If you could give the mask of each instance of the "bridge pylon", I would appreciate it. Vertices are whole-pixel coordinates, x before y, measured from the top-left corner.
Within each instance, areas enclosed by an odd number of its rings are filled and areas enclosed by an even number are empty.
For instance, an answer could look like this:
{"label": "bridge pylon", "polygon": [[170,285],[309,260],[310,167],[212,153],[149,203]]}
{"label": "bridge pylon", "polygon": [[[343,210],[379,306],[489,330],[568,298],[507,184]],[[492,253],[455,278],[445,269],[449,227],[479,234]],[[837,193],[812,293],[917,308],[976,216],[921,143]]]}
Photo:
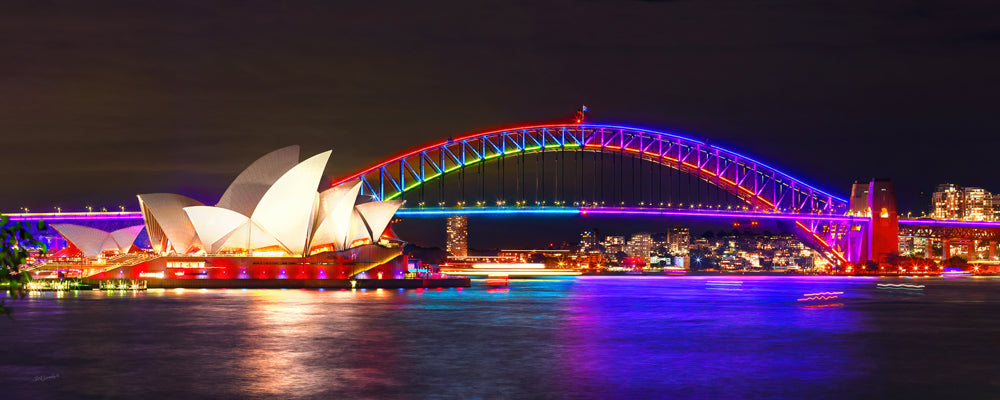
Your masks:
{"label": "bridge pylon", "polygon": [[865,216],[870,220],[866,227],[862,226],[859,230],[852,230],[849,235],[850,243],[856,243],[849,255],[848,260],[859,264],[871,260],[877,262],[886,261],[887,257],[898,252],[899,240],[899,228],[894,187],[890,179],[873,179],[867,183],[855,182],[853,186],[849,204],[849,211],[852,215]]}

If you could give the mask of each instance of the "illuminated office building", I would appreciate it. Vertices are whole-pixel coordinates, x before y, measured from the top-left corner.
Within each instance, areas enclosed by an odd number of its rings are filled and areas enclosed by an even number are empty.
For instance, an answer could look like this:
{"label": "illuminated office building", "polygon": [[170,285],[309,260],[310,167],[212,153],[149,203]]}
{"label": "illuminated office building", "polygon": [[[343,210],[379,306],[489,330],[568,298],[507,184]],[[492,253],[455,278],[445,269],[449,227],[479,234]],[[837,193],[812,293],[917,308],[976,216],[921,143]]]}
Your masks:
{"label": "illuminated office building", "polygon": [[995,196],[983,188],[969,187],[963,187],[952,184],[943,184],[938,186],[932,196],[932,218],[940,220],[991,221],[998,220],[995,205]]}
{"label": "illuminated office building", "polygon": [[964,190],[964,206],[963,219],[969,221],[992,221],[994,218],[993,211],[993,197],[991,193],[982,188],[966,187]]}
{"label": "illuminated office building", "polygon": [[613,255],[619,252],[623,252],[625,248],[626,241],[624,236],[606,236],[603,244],[605,248],[605,253],[608,254]]}
{"label": "illuminated office building", "polygon": [[962,218],[963,204],[963,191],[957,185],[951,184],[940,184],[932,195],[932,215],[934,219],[943,220],[958,220]]}
{"label": "illuminated office building", "polygon": [[690,243],[690,232],[688,228],[679,226],[675,226],[670,232],[669,237],[669,251],[675,255],[683,255],[687,254]]}
{"label": "illuminated office building", "polygon": [[1000,221],[1000,194],[995,194],[993,197],[993,213],[994,221]]}
{"label": "illuminated office building", "polygon": [[455,257],[468,257],[468,242],[467,235],[468,221],[467,216],[461,215],[447,217],[447,234],[446,251],[451,255]]}
{"label": "illuminated office building", "polygon": [[653,249],[653,242],[652,235],[648,233],[638,233],[633,234],[626,246],[626,254],[630,257],[642,258],[644,260],[648,258]]}

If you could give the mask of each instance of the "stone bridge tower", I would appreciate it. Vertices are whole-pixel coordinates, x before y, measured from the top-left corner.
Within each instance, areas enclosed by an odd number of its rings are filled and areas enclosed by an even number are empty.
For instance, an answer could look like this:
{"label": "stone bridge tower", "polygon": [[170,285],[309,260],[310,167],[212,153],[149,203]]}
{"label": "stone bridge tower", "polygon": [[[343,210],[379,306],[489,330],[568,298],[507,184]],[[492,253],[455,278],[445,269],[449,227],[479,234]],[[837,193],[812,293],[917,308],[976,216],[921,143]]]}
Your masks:
{"label": "stone bridge tower", "polygon": [[891,181],[887,179],[874,179],[866,184],[857,182],[853,185],[849,206],[851,215],[866,216],[870,219],[866,231],[850,231],[855,243],[860,243],[856,260],[859,264],[869,260],[883,263],[889,255],[898,253],[898,243],[899,228],[894,187]]}

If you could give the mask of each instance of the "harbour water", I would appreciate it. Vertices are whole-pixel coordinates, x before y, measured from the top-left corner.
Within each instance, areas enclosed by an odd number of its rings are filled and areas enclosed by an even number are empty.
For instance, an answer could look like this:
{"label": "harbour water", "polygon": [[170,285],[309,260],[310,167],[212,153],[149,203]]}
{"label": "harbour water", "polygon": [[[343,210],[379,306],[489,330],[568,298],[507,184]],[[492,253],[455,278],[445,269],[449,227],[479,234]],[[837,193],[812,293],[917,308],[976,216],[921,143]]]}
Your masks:
{"label": "harbour water", "polygon": [[15,308],[15,320],[0,320],[0,380],[4,398],[330,398],[451,399],[670,398],[695,399],[1000,398],[1000,278],[960,278],[886,279],[851,277],[624,277],[512,280],[506,289],[475,282],[467,289],[398,290],[152,290],[145,292],[46,292],[8,303]]}

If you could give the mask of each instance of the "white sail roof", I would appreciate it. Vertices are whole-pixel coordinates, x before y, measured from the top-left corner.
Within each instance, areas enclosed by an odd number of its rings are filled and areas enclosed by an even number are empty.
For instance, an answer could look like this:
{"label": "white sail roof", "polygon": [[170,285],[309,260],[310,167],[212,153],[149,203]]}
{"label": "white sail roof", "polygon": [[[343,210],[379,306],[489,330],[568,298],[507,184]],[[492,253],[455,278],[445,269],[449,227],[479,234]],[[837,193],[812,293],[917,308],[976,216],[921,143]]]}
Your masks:
{"label": "white sail roof", "polygon": [[237,228],[227,236],[222,244],[218,246],[220,250],[228,248],[251,250],[277,246],[287,251],[282,244],[277,241],[274,236],[252,221],[248,221]]}
{"label": "white sail roof", "polygon": [[160,241],[159,233],[162,233],[171,244],[177,253],[187,253],[192,247],[200,244],[198,240],[196,232],[183,208],[191,206],[202,206],[201,202],[181,195],[166,193],[138,194],[147,230],[150,234],[151,243],[156,243]]}
{"label": "white sail roof", "polygon": [[118,246],[119,251],[122,253],[127,253],[131,248],[139,234],[144,229],[144,225],[136,225],[134,226],[128,227],[117,230],[110,233],[111,237]]}
{"label": "white sail roof", "polygon": [[388,225],[391,221],[396,211],[400,208],[403,203],[400,199],[390,201],[376,201],[360,204],[354,207],[360,214],[368,228],[372,242],[377,242]]}
{"label": "white sail roof", "polygon": [[273,151],[259,158],[240,174],[230,185],[220,199],[216,206],[234,211],[249,217],[254,211],[258,203],[270,187],[282,176],[298,163],[300,150],[298,144]]}
{"label": "white sail roof", "polygon": [[[205,251],[210,254],[216,254],[236,230],[242,226],[248,225],[249,218],[235,211],[219,207],[203,206],[193,206],[184,208],[199,237]],[[245,243],[241,243],[245,249],[248,245],[249,237],[247,237]]]}
{"label": "white sail roof", "polygon": [[263,196],[251,216],[251,220],[268,232],[293,255],[301,255],[305,253],[314,220],[316,201],[316,191],[332,151],[326,151],[310,158],[295,166],[279,178]]}
{"label": "white sail roof", "polygon": [[[290,256],[301,256],[318,247],[345,250],[364,238],[377,243],[402,201],[372,202],[356,205],[362,184],[360,180],[317,193],[323,172],[332,152],[326,151],[297,164],[299,146],[290,146],[270,153],[257,160],[234,180],[216,206],[208,206],[184,196],[162,193],[138,195],[151,244],[160,251],[169,251],[168,242],[177,253],[188,253],[200,249],[211,255],[228,248],[250,250],[281,248]],[[92,253],[113,243],[117,245],[129,242],[128,246],[118,249],[125,252],[139,230],[127,229],[111,234],[111,241],[99,241],[87,234],[78,239]]]}
{"label": "white sail roof", "polygon": [[313,235],[311,247],[318,247],[333,244],[338,251],[344,249],[346,240],[350,230],[350,220],[353,207],[361,187],[361,182],[351,185],[347,184],[338,186],[324,191],[320,193],[320,202],[317,214],[317,221],[315,231]]}
{"label": "white sail roof", "polygon": [[350,229],[344,249],[349,248],[358,240],[371,239],[368,229],[360,213],[355,209],[351,212]]}
{"label": "white sail roof", "polygon": [[115,251],[126,253],[131,247],[144,225],[139,225],[120,229],[110,233],[99,229],[73,224],[52,224],[51,226],[69,242],[79,249],[86,257],[93,258],[106,251]]}
{"label": "white sail roof", "polygon": [[[61,234],[65,239],[76,247],[87,257],[95,257],[103,251],[105,242],[109,239],[108,233],[102,230],[78,225],[68,224],[51,224],[50,226]],[[117,248],[114,244],[112,239],[112,248]]]}

